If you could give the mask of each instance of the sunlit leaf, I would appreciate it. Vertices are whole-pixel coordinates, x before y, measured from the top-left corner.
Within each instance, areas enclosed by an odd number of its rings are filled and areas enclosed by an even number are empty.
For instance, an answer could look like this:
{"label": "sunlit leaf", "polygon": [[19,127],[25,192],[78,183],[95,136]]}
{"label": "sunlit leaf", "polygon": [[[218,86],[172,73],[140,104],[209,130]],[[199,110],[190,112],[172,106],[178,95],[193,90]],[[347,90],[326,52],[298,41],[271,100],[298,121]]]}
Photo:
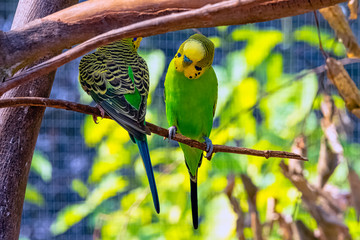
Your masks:
{"label": "sunlit leaf", "polygon": [[267,81],[266,85],[268,91],[275,89],[285,83],[284,82],[285,78],[281,78],[283,71],[283,58],[281,54],[275,53],[271,55],[270,54],[268,61],[268,63],[266,69],[267,77]]}
{"label": "sunlit leaf", "polygon": [[212,166],[213,170],[217,172],[218,174],[221,173],[225,175],[232,173],[241,173],[246,171],[247,163],[247,157],[245,156],[240,156],[232,154],[226,153],[216,153],[215,157],[212,160]]}
{"label": "sunlit leaf", "polygon": [[291,129],[305,118],[312,107],[313,101],[317,92],[317,79],[315,74],[305,76],[301,81],[292,82],[272,93],[260,102],[260,109],[265,113],[265,126],[274,131],[282,137],[287,138],[294,138],[297,133]]}
{"label": "sunlit leaf", "polygon": [[318,86],[317,78],[315,74],[310,74],[306,76],[302,79],[303,80],[293,84],[298,86],[298,90],[297,88],[299,98],[295,100],[295,111],[287,117],[287,126],[291,127],[303,119],[310,110],[312,107],[313,102],[317,92]]}
{"label": "sunlit leaf", "polygon": [[51,180],[52,176],[52,165],[50,161],[42,154],[39,151],[35,151],[33,157],[31,166],[31,170],[35,171],[45,182],[49,182]]}
{"label": "sunlit leaf", "polygon": [[214,44],[215,48],[217,48],[221,47],[222,43],[222,41],[220,37],[212,36],[214,37],[208,37]]}
{"label": "sunlit leaf", "polygon": [[85,142],[88,146],[93,147],[97,144],[110,132],[112,128],[116,126],[117,123],[115,121],[108,119],[101,119],[99,118],[98,124],[95,124],[93,120],[92,116],[88,116],[85,118],[84,129],[84,138]]}
{"label": "sunlit leaf", "polygon": [[231,80],[231,82],[238,82],[242,80],[242,79],[246,77],[249,71],[248,68],[249,68],[246,59],[246,57],[243,51],[233,51],[227,55],[226,61],[226,65],[229,76],[228,81]]}
{"label": "sunlit leaf", "polygon": [[282,41],[282,32],[275,30],[260,30],[248,28],[239,28],[233,31],[232,36],[235,41],[248,41],[245,50],[245,56],[249,69],[253,69],[257,66],[262,62],[263,62],[266,57],[268,57],[274,47]]}
{"label": "sunlit leaf", "polygon": [[123,190],[128,184],[128,183],[123,177],[114,175],[110,175],[101,181],[97,188],[92,191],[88,196],[86,200],[86,203],[92,206],[97,206],[107,199],[114,196],[119,192]]}
{"label": "sunlit leaf", "polygon": [[77,205],[72,205],[67,207],[60,212],[57,217],[55,222],[51,225],[50,229],[53,235],[58,235],[63,233],[69,229],[72,226],[80,221],[91,212],[92,208],[89,206],[85,204],[75,204]]}
{"label": "sunlit leaf", "polygon": [[[224,193],[222,194],[212,200],[211,202],[207,203],[206,210],[205,215],[206,213],[206,218],[204,224],[201,226],[205,228],[205,239],[228,239],[231,237],[235,236],[235,227],[236,215],[233,211],[229,201]],[[223,206],[220,208],[217,206]]]}
{"label": "sunlit leaf", "polygon": [[249,77],[242,80],[238,86],[236,88],[233,93],[233,97],[235,97],[234,102],[235,100],[235,105],[237,102],[238,108],[247,109],[253,107],[257,100],[258,84],[257,80],[253,78]]}
{"label": "sunlit leaf", "polygon": [[107,199],[114,196],[121,191],[127,186],[127,181],[122,178],[122,177],[114,175],[109,175],[91,192],[83,203],[79,204],[71,205],[60,211],[55,221],[51,226],[51,232],[55,235],[61,234],[66,231],[72,226],[80,221],[93,211],[94,209]]}
{"label": "sunlit leaf", "polygon": [[229,26],[220,26],[216,27],[217,30],[222,33],[226,32]]}
{"label": "sunlit leaf", "polygon": [[33,186],[31,184],[27,184],[27,186],[25,194],[25,201],[29,202],[30,203],[34,204],[38,206],[43,206],[44,202],[44,198],[40,192]]}
{"label": "sunlit leaf", "polygon": [[[100,156],[96,157],[95,161],[92,167],[91,174],[89,177],[89,181],[92,182],[99,182],[104,176],[117,170],[122,166],[130,163],[131,159],[131,153],[122,146],[123,145],[115,146],[118,151],[117,153],[111,153],[110,150],[109,146],[105,143],[101,143],[99,147],[99,152],[98,150],[99,155]],[[112,143],[116,144],[116,142]]]}
{"label": "sunlit leaf", "polygon": [[225,67],[219,66],[215,65],[217,66],[213,66],[215,72],[218,79],[218,96],[216,109],[215,114],[215,118],[219,116],[225,106],[228,99],[233,90],[233,88],[235,84],[229,80],[228,72],[227,71]]}
{"label": "sunlit leaf", "polygon": [[79,179],[74,179],[72,182],[72,190],[76,192],[80,197],[85,198],[87,195],[89,191],[86,185]]}
{"label": "sunlit leaf", "polygon": [[[305,42],[311,46],[318,48],[319,46],[319,40],[318,31],[316,26],[304,25],[304,26],[300,27],[294,31],[294,39],[297,41],[301,42]],[[335,55],[340,56],[344,56],[345,54],[345,47],[340,43],[331,35],[327,32],[321,30],[320,35],[321,33],[321,37],[322,45],[325,51],[332,51]]]}
{"label": "sunlit leaf", "polygon": [[158,49],[148,52],[139,51],[139,55],[143,57],[147,64],[149,69],[150,89],[149,88],[148,104],[150,105],[152,101],[152,96],[163,74],[165,67],[165,56],[164,52]]}

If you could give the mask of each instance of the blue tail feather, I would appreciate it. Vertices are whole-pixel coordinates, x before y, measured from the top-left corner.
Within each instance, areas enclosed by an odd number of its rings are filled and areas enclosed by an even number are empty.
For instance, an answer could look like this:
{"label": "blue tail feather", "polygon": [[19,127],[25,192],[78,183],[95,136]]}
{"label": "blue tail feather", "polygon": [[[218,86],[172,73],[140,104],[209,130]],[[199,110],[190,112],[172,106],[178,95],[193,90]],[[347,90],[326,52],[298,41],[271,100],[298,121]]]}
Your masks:
{"label": "blue tail feather", "polygon": [[160,211],[159,200],[156,185],[153,171],[148,148],[147,140],[139,140],[135,138],[136,143],[139,149],[144,165],[148,179],[155,209],[158,214]]}

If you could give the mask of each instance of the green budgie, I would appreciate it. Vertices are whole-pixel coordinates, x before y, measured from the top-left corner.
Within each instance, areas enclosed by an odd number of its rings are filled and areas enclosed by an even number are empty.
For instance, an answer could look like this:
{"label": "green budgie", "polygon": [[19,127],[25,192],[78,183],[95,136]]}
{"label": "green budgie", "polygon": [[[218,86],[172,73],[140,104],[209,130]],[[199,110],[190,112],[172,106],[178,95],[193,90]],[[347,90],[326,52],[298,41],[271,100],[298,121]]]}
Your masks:
{"label": "green budgie", "polygon": [[147,99],[149,91],[149,74],[147,65],[143,58],[138,55],[137,50],[141,42],[141,38],[129,38],[120,40],[108,45],[98,48],[94,53],[86,55],[81,59],[79,67],[79,80],[82,87],[93,99],[97,104],[102,113],[106,112],[110,117],[128,131],[131,139],[138,146],[145,168],[149,183],[156,212],[159,213],[160,209],[158,195],[148,148],[146,133],[150,135],[150,131],[145,125],[145,119],[147,103]]}
{"label": "green budgie", "polygon": [[[217,77],[211,65],[212,65],[214,54],[214,44],[207,38],[200,34],[195,34],[185,41],[180,47],[174,58],[171,62],[168,69],[165,80],[165,98],[167,119],[170,126],[169,131],[169,140],[175,135],[176,131],[188,137],[201,142],[205,141],[207,148],[207,159],[211,156],[213,150],[213,146],[209,136],[212,128],[217,99],[218,89]],[[198,228],[197,178],[198,167],[201,165],[203,151],[181,143],[180,144],[184,154],[185,160],[190,176],[191,200],[193,224],[194,228]]]}

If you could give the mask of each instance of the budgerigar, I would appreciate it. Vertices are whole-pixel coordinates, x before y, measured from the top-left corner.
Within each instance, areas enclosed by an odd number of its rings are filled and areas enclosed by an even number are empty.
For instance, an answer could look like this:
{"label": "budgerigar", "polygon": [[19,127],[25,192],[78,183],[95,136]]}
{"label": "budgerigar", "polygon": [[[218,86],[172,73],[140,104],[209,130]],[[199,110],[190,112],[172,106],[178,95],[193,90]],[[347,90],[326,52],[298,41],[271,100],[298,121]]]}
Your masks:
{"label": "budgerigar", "polygon": [[79,80],[82,87],[93,99],[97,104],[100,110],[105,112],[114,120],[129,132],[130,137],[134,143],[138,146],[145,168],[149,183],[156,212],[159,213],[160,209],[158,195],[151,162],[149,152],[146,134],[150,134],[149,130],[145,125],[145,118],[149,88],[149,74],[147,65],[143,58],[138,55],[137,50],[141,42],[141,38],[127,38],[99,48],[94,53],[86,55],[81,59],[79,67]]}
{"label": "budgerigar", "polygon": [[[175,135],[176,131],[188,137],[198,141],[205,142],[207,146],[207,157],[211,156],[213,148],[212,142],[209,138],[213,123],[213,119],[216,106],[218,87],[217,78],[212,66],[214,54],[214,44],[207,38],[200,34],[193,35],[182,44],[169,66],[165,80],[165,98],[167,119],[170,126],[169,131],[169,140]],[[180,144],[184,154],[185,160],[190,176],[191,200],[193,223],[194,229],[198,228],[197,178],[198,167],[201,166],[203,151],[181,143]]]}

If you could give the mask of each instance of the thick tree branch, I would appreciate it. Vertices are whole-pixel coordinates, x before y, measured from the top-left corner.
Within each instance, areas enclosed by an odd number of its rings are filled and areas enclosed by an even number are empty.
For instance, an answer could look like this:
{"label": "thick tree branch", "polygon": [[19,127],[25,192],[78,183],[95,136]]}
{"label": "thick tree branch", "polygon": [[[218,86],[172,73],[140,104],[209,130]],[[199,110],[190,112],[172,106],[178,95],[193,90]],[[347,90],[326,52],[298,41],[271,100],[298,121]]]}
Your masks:
{"label": "thick tree branch", "polygon": [[[111,40],[116,40],[123,37],[144,36],[149,36],[182,29],[242,24],[266,21],[302,14],[321,8],[330,6],[346,0],[239,0],[237,5],[231,5],[238,1],[204,0],[109,0],[107,1],[86,1],[41,19],[32,22],[23,27],[7,32],[0,32],[0,70],[11,76],[16,70],[52,52],[61,50],[83,42],[98,35],[114,29],[132,25],[133,29],[123,29],[124,33]],[[150,25],[144,23],[149,19],[153,20]],[[231,7],[221,7],[226,5]]]}
{"label": "thick tree branch", "polygon": [[[18,98],[2,99],[0,101],[0,108],[10,107],[29,106],[36,106],[57,108],[62,109],[69,110],[90,115],[101,116],[101,114],[98,108],[76,103],[63,100],[59,100],[37,97],[16,97]],[[264,151],[247,148],[226,146],[222,145],[214,145],[214,153],[219,152],[223,152],[256,156],[268,158],[272,157],[296,159],[306,161],[308,159],[297,154],[283,151],[276,151],[266,150]],[[193,140],[180,134],[176,134],[173,140],[183,143],[188,145],[205,151],[206,147],[206,144]],[[168,130],[163,128],[147,122],[146,124],[152,133],[168,138]],[[110,118],[109,116],[105,116],[106,118]]]}
{"label": "thick tree branch", "polygon": [[[5,240],[19,240],[21,218],[26,187],[33,154],[38,136],[44,111],[44,108],[38,108],[24,107],[22,108],[8,108],[0,109],[0,212],[0,239]],[[19,0],[18,5],[13,22],[12,29],[22,26],[35,19],[40,18],[65,8],[76,3],[78,0]],[[7,98],[21,96],[34,96],[49,97],[55,74],[55,70],[51,73],[37,78],[32,82],[9,91],[2,97]],[[35,65],[62,52],[60,50],[51,54],[43,55],[43,59],[34,61]],[[5,53],[0,48],[0,59]]]}

